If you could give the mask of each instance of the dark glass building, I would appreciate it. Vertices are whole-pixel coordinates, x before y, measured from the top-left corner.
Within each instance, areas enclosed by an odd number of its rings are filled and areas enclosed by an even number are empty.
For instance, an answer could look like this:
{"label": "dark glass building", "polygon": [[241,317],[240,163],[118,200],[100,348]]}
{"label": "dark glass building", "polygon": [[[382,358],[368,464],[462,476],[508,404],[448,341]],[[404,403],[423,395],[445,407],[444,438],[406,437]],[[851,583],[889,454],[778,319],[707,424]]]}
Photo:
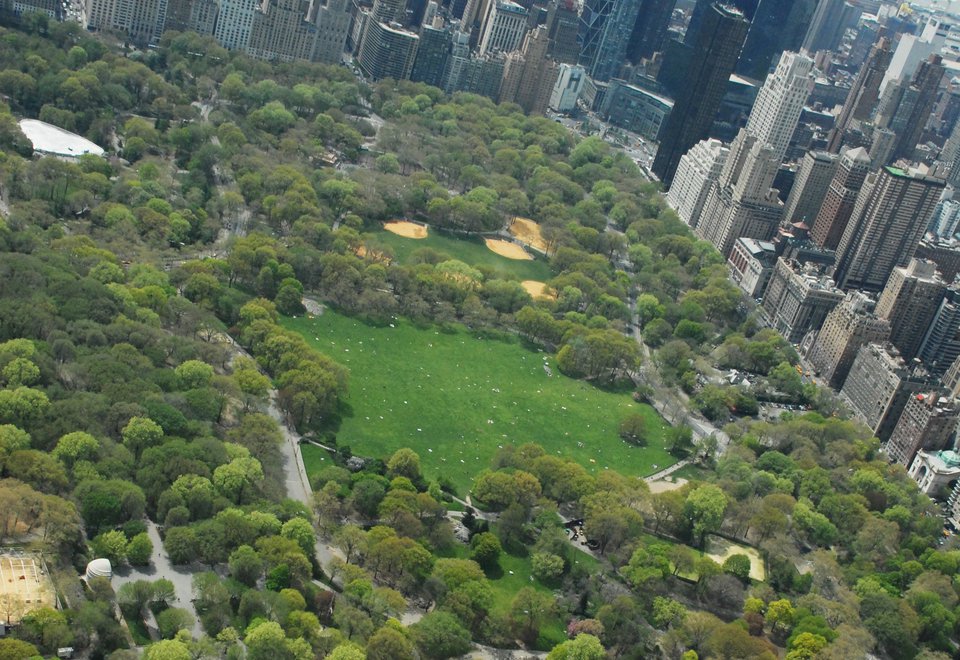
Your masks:
{"label": "dark glass building", "polygon": [[811,22],[817,4],[816,0],[761,0],[756,8],[746,40],[736,68],[737,73],[759,80],[763,80],[784,51],[799,51]]}
{"label": "dark glass building", "polygon": [[585,68],[589,76],[595,80],[606,81],[618,75],[624,63],[628,44],[640,9],[640,0],[587,0],[581,13],[578,38],[580,47],[580,62]]}
{"label": "dark glass building", "polygon": [[645,58],[650,58],[654,53],[662,51],[666,38],[672,13],[677,0],[643,0],[627,47],[627,60],[634,64]]}
{"label": "dark glass building", "polygon": [[686,72],[686,83],[674,92],[675,105],[661,133],[661,140],[652,169],[666,187],[670,186],[681,157],[694,145],[707,137],[716,115],[748,30],[749,24],[741,11],[715,1],[704,15],[693,43],[688,43],[690,57]]}

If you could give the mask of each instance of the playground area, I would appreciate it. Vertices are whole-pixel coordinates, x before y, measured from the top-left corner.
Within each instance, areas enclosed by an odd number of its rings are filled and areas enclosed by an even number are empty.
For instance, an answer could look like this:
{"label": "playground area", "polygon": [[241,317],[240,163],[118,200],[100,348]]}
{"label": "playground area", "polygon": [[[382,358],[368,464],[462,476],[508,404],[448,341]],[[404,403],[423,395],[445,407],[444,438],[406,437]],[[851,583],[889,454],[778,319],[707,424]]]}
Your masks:
{"label": "playground area", "polygon": [[706,555],[721,565],[726,559],[735,554],[745,555],[750,559],[751,567],[749,577],[754,580],[762,581],[766,578],[763,561],[756,549],[736,543],[724,538],[712,534],[708,539]]}
{"label": "playground area", "polygon": [[39,558],[29,554],[7,551],[0,555],[0,616],[6,625],[17,624],[25,614],[41,607],[58,607],[52,582],[43,567]]}

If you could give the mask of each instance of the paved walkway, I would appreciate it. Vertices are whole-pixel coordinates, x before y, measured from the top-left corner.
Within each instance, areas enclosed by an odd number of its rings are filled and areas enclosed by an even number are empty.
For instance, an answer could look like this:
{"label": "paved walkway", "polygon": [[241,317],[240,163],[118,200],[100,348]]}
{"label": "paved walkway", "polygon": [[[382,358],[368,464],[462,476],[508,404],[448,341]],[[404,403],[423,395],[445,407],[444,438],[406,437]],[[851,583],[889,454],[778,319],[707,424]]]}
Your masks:
{"label": "paved walkway", "polygon": [[192,599],[192,577],[196,573],[208,570],[206,567],[194,565],[188,566],[175,566],[169,561],[155,523],[147,520],[147,532],[153,545],[153,552],[150,565],[143,567],[125,567],[115,571],[111,582],[116,591],[124,584],[141,580],[155,581],[162,578],[173,582],[176,598],[170,605],[188,610],[195,618],[195,624],[192,630],[194,637],[198,638],[202,632]]}

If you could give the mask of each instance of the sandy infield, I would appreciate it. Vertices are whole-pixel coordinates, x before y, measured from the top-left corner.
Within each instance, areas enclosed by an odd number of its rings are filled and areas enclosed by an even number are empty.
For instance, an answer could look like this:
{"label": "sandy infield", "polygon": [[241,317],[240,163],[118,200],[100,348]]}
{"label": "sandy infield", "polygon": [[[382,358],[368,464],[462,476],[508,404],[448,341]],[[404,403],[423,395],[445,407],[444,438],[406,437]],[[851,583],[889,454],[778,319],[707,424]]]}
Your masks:
{"label": "sandy infield", "polygon": [[534,258],[526,252],[521,246],[504,240],[496,239],[484,239],[487,247],[495,253],[507,258],[517,260],[531,260]]}
{"label": "sandy infield", "polygon": [[427,227],[415,223],[404,221],[393,221],[385,224],[384,229],[403,237],[415,239],[422,239],[427,237],[428,233]]}
{"label": "sandy infield", "polygon": [[526,280],[520,283],[526,291],[534,298],[544,298],[555,299],[556,295],[550,290],[544,282],[533,280]]}
{"label": "sandy infield", "polygon": [[543,252],[547,252],[547,245],[542,236],[539,224],[529,219],[519,217],[515,217],[507,230],[517,239],[535,249]]}

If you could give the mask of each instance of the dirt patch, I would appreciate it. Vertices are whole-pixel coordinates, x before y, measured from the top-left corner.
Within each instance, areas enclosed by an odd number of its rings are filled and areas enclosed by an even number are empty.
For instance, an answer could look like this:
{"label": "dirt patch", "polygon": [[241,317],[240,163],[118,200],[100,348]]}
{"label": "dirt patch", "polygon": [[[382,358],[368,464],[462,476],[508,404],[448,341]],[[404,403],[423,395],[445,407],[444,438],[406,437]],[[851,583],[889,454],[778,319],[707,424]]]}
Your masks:
{"label": "dirt patch", "polygon": [[541,252],[547,253],[547,244],[542,236],[541,229],[539,224],[529,219],[520,217],[515,217],[513,221],[509,226],[508,231],[521,242]]}
{"label": "dirt patch", "polygon": [[393,221],[385,224],[384,229],[403,237],[415,239],[425,239],[428,235],[428,230],[426,226],[406,221]]}
{"label": "dirt patch", "polygon": [[680,489],[687,483],[687,480],[679,478],[675,481],[661,480],[647,483],[652,494],[667,492]]}
{"label": "dirt patch", "polygon": [[526,280],[520,283],[526,291],[534,298],[556,299],[556,294],[551,290],[547,286],[544,282],[533,280]]}
{"label": "dirt patch", "polygon": [[495,253],[507,258],[517,260],[531,260],[534,258],[519,245],[504,240],[496,239],[485,239],[485,243],[488,248]]}
{"label": "dirt patch", "polygon": [[385,265],[389,265],[392,260],[388,255],[381,251],[376,249],[368,249],[365,245],[361,245],[356,248],[355,253],[359,258],[369,258],[374,261],[379,262]]}
{"label": "dirt patch", "polygon": [[751,564],[750,577],[755,580],[762,581],[766,578],[763,563],[756,549],[737,544],[721,537],[710,535],[707,546],[710,551],[705,554],[721,565],[730,555],[741,554],[748,556]]}

